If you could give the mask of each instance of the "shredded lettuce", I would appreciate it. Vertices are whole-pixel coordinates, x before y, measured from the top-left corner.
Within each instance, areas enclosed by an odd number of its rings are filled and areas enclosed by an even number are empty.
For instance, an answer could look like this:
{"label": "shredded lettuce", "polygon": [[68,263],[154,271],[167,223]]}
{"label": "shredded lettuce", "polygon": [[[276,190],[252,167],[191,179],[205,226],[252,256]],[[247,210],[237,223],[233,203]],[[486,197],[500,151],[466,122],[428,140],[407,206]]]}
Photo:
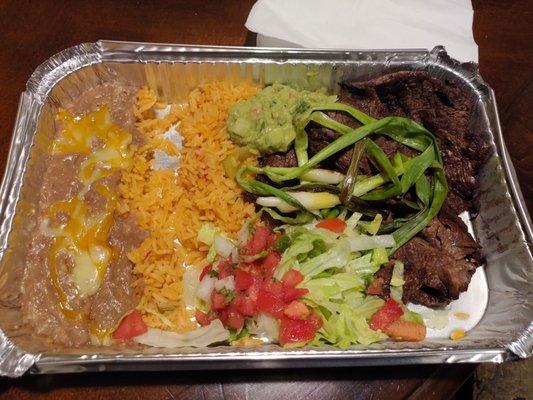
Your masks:
{"label": "shredded lettuce", "polygon": [[215,246],[212,245],[210,248],[206,258],[207,263],[213,263],[215,259],[217,254]]}
{"label": "shredded lettuce", "polygon": [[400,261],[396,261],[393,268],[392,275],[390,282],[390,287],[391,297],[398,302],[402,303],[403,290],[404,278],[403,280],[404,270],[404,264]]}
{"label": "shredded lettuce", "polygon": [[[371,330],[368,324],[367,318],[356,310],[345,304],[341,305],[338,313],[332,314],[329,318],[325,320],[322,327],[318,332],[312,344],[319,345],[325,343],[332,344],[344,349],[353,344],[358,344],[368,345],[377,341],[383,340],[388,337],[379,331]],[[376,308],[373,312],[377,311]]]}
{"label": "shredded lettuce", "polygon": [[183,293],[182,300],[185,305],[188,309],[194,309],[196,305],[196,294],[200,283],[199,278],[200,273],[199,269],[194,266],[190,265],[185,267],[185,269],[182,280],[183,284]]}
{"label": "shredded lettuce", "polygon": [[342,268],[346,265],[349,259],[350,251],[349,243],[344,240],[340,240],[337,245],[326,252],[307,261],[299,265],[300,272],[304,275],[306,280],[310,279],[321,272],[334,267]]}
{"label": "shredded lettuce", "polygon": [[213,241],[213,246],[215,249],[216,253],[225,258],[229,257],[234,249],[235,248],[235,244],[229,239],[219,234],[216,234]]}
{"label": "shredded lettuce", "polygon": [[372,254],[372,260],[375,264],[380,265],[384,264],[388,262],[388,254],[385,248],[383,247],[379,247],[381,248],[377,248],[373,249]]}
{"label": "shredded lettuce", "polygon": [[[298,269],[305,277],[300,287],[309,289],[303,300],[316,313],[322,317],[323,325],[311,343],[318,345],[326,343],[342,348],[355,344],[369,344],[387,338],[383,333],[370,329],[368,323],[370,318],[385,302],[377,296],[366,296],[365,291],[367,283],[383,263],[389,261],[384,243],[393,246],[394,242],[390,236],[377,236],[361,235],[361,229],[368,230],[360,226],[362,215],[355,213],[346,221],[347,227],[344,233],[338,234],[322,229],[316,229],[313,225],[288,227],[285,233],[291,243],[283,252],[281,266],[276,273],[280,276],[289,268]],[[375,224],[371,230],[379,230],[379,225]],[[318,254],[312,254],[319,248]]]}
{"label": "shredded lettuce", "polygon": [[153,328],[149,328],[147,332],[134,338],[136,342],[149,346],[156,347],[170,348],[183,347],[205,347],[214,343],[227,341],[230,336],[230,332],[224,328],[220,320],[216,318],[210,325],[198,328],[192,331],[180,334],[175,332],[171,332]]}
{"label": "shredded lettuce", "polygon": [[276,240],[274,244],[274,247],[278,253],[282,254],[290,247],[291,243],[291,241],[288,235],[284,234],[277,239]]}
{"label": "shredded lettuce", "polygon": [[336,311],[329,306],[329,300],[343,300],[343,292],[352,289],[362,292],[365,287],[365,282],[362,277],[352,273],[345,273],[336,273],[330,277],[317,278],[306,281],[302,284],[302,288],[306,288],[310,291],[306,297],[314,303],[329,309],[331,312]]}
{"label": "shredded lettuce", "polygon": [[271,316],[264,313],[259,313],[254,320],[248,319],[246,327],[248,331],[252,334],[265,338],[271,341],[275,341],[278,340],[279,332],[279,325],[278,320]]}
{"label": "shredded lettuce", "polygon": [[427,327],[435,329],[442,329],[448,325],[449,319],[449,310],[429,310],[422,315],[415,313],[411,311],[412,314],[417,314],[420,320],[419,324],[425,324]]}
{"label": "shredded lettuce", "polygon": [[199,231],[197,236],[197,240],[207,245],[212,245],[219,229],[210,224],[206,223],[204,223],[201,227]]}
{"label": "shredded lettuce", "polygon": [[347,272],[358,274],[365,277],[373,275],[374,273],[378,271],[381,264],[377,264],[372,258],[372,254],[370,252],[366,254],[359,257],[355,257],[348,262],[345,268]]}
{"label": "shredded lettuce", "polygon": [[236,245],[233,241],[227,238],[219,229],[208,223],[204,223],[201,227],[197,235],[197,240],[207,245],[211,245],[206,260],[208,263],[212,263],[215,259],[217,254],[224,258],[229,257],[235,249]]}
{"label": "shredded lettuce", "polygon": [[282,259],[281,264],[277,269],[274,276],[277,279],[281,279],[284,273],[291,268],[300,268],[304,265],[308,265],[304,268],[310,268],[312,261],[319,262],[325,257],[318,258],[329,251],[330,247],[334,246],[337,241],[338,234],[332,232],[324,229],[319,229],[313,228],[313,225],[308,225],[309,229],[304,226],[288,226],[285,231],[285,235],[291,243],[285,250]]}
{"label": "shredded lettuce", "polygon": [[[420,325],[425,325],[423,317],[421,314],[407,309],[407,307],[403,307],[404,313],[401,318],[407,321],[416,323]],[[446,324],[447,322],[447,317],[446,319]]]}
{"label": "shredded lettuce", "polygon": [[230,336],[228,340],[230,343],[241,339],[246,338],[250,336],[250,334],[246,328],[243,328],[239,331],[230,331]]}
{"label": "shredded lettuce", "polygon": [[359,298],[356,302],[350,305],[355,309],[353,310],[368,319],[379,309],[383,306],[384,300],[377,296],[370,295],[363,298]]}
{"label": "shredded lettuce", "polygon": [[355,212],[345,221],[349,230],[354,230],[359,222],[362,216],[362,214],[357,212]]}
{"label": "shredded lettuce", "polygon": [[365,222],[363,221],[359,222],[359,226],[360,226],[365,229],[368,234],[372,235],[376,235],[380,228],[383,218],[381,214],[376,214],[374,218],[371,222]]}

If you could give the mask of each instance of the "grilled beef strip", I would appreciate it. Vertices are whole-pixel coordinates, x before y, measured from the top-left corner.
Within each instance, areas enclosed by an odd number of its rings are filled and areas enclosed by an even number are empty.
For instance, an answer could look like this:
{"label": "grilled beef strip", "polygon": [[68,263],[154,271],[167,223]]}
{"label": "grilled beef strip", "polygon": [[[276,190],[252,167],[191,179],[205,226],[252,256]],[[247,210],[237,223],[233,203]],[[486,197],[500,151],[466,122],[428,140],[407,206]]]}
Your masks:
{"label": "grilled beef strip", "polygon": [[460,218],[452,214],[443,211],[422,231],[398,250],[394,255],[394,260],[386,264],[375,274],[373,283],[366,292],[387,298],[390,294],[389,286],[395,259],[404,262],[404,271],[403,302],[409,302],[431,306],[444,305],[457,298],[461,292],[466,291],[471,278],[480,262],[480,247],[468,233],[466,227]]}
{"label": "grilled beef strip", "polygon": [[[489,145],[469,130],[471,102],[461,90],[450,83],[438,81],[422,71],[401,71],[363,82],[346,82],[341,85],[340,101],[347,103],[377,118],[381,118],[390,115],[405,116],[417,121],[436,136],[443,159],[450,192],[440,213],[424,230],[398,250],[393,257],[405,263],[403,301],[432,306],[447,304],[467,289],[471,278],[480,261],[480,248],[469,234],[465,225],[457,216],[461,212],[474,208],[474,200],[478,185],[477,172],[490,154]],[[384,297],[388,295],[386,286],[390,281],[393,261],[376,274],[376,282],[385,284]],[[390,157],[386,143],[378,143]]]}
{"label": "grilled beef strip", "polygon": [[473,201],[477,190],[477,173],[490,154],[490,146],[479,136],[470,131],[469,124],[471,112],[471,101],[461,89],[448,82],[442,82],[432,78],[426,71],[400,71],[366,81],[356,82],[345,82],[341,84],[340,102],[349,104],[377,118],[381,118],[392,115],[409,117],[422,125],[436,136],[444,161],[446,175],[450,189],[456,200],[450,207],[458,214],[474,207]]}

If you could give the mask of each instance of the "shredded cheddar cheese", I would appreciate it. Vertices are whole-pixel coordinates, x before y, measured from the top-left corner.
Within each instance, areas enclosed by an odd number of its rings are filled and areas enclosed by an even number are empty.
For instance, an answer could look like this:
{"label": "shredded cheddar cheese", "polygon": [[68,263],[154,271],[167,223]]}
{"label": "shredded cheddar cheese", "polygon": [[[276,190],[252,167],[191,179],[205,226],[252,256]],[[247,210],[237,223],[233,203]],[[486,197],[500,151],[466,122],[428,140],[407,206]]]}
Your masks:
{"label": "shredded cheddar cheese", "polygon": [[464,329],[456,329],[451,333],[450,338],[453,340],[458,340],[462,339],[465,335],[465,333]]}
{"label": "shredded cheddar cheese", "polygon": [[470,314],[465,312],[455,312],[454,315],[457,319],[462,320],[467,320],[470,316]]}
{"label": "shredded cheddar cheese", "polygon": [[[48,218],[41,227],[42,233],[53,238],[53,244],[49,254],[50,274],[53,286],[58,296],[61,310],[68,317],[74,319],[87,318],[84,314],[71,308],[58,277],[58,258],[68,256],[73,261],[72,278],[80,297],[86,297],[96,293],[104,277],[108,264],[113,256],[113,250],[108,241],[109,232],[113,224],[113,214],[117,205],[117,194],[97,181],[119,171],[129,168],[132,154],[130,149],[131,135],[110,121],[108,106],[103,106],[97,111],[78,117],[65,110],[59,110],[57,117],[63,124],[63,129],[52,143],[50,150],[52,155],[83,154],[87,156],[81,166],[78,177],[83,186],[77,195],[71,199],[52,204],[47,211]],[[92,215],[84,197],[92,187],[105,199],[105,207],[96,215]],[[61,214],[61,219],[55,218]]]}

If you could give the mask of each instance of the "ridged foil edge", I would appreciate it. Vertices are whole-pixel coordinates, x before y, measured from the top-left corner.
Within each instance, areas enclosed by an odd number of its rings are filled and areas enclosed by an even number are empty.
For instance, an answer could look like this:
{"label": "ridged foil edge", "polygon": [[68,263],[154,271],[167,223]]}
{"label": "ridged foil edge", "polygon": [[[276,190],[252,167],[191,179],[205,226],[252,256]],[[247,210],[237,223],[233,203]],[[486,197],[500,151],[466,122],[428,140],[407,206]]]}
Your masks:
{"label": "ridged foil edge", "polygon": [[[490,88],[490,100],[493,104],[495,124],[497,144],[501,150],[503,167],[505,171],[505,178],[512,197],[513,202],[525,234],[527,238],[527,246],[530,257],[533,257],[533,224],[526,205],[524,199],[512,161],[505,144],[500,122],[498,110],[494,91]],[[508,344],[506,344],[506,348],[520,358],[528,358],[533,356],[533,320],[529,325],[515,340]],[[529,306],[531,309],[531,293],[529,299]]]}
{"label": "ridged foil edge", "polygon": [[[246,56],[258,62],[271,62],[274,55],[284,55],[278,61],[315,59],[320,62],[329,61],[360,61],[364,56],[391,53],[390,61],[394,62],[400,52],[403,56],[425,53],[425,63],[469,76],[473,87],[481,88],[486,91],[484,95],[490,97],[494,107],[490,110],[495,121],[495,138],[501,151],[506,180],[528,241],[530,253],[533,239],[531,220],[525,206],[512,164],[504,143],[492,90],[480,77],[475,63],[462,64],[450,58],[443,47],[439,46],[430,51],[425,50],[362,50],[335,51],[316,49],[289,49],[175,45],[126,42],[102,41],[95,43],[85,43],[62,51],[40,65],[31,76],[27,84],[27,90],[22,95],[3,181],[0,190],[0,212],[3,216],[16,205],[16,184],[22,182],[23,169],[28,155],[22,153],[21,142],[36,130],[41,106],[51,90],[62,78],[83,67],[104,61],[119,62],[197,62],[205,59],[206,52],[211,57],[229,59],[236,56]],[[46,356],[26,353],[20,349],[0,330],[0,375],[14,377],[22,375],[37,362],[36,372],[54,372],[93,371],[109,369],[133,369],[132,364],[149,366],[155,363],[173,363],[172,367],[178,369],[197,369],[206,368],[205,361],[218,361],[215,365],[228,367],[230,363],[239,360],[244,362],[243,366],[253,363],[263,367],[281,367],[284,359],[289,358],[303,365],[311,358],[321,357],[335,365],[384,365],[379,360],[384,357],[395,356],[387,364],[482,362],[500,362],[519,357],[530,357],[533,350],[533,322],[517,339],[501,348],[463,349],[428,349],[393,351],[365,351],[323,352],[316,350],[301,352],[280,351],[273,353],[218,353],[201,355],[187,354],[140,356],[117,355],[113,356],[94,354],[74,357]],[[5,249],[10,222],[8,218],[3,220],[0,229],[2,240],[0,252]],[[186,363],[174,364],[179,360],[186,360]]]}
{"label": "ridged foil edge", "polygon": [[[527,241],[526,243],[530,257],[533,257],[533,224],[525,203],[512,160],[506,147],[499,117],[498,109],[494,92],[486,82],[480,77],[477,63],[462,63],[450,57],[442,46],[436,46],[430,53],[430,63],[433,62],[440,66],[446,66],[450,67],[450,71],[456,71],[470,74],[472,85],[478,88],[482,88],[487,91],[486,96],[491,106],[488,110],[494,120],[494,137],[496,144],[500,151],[502,166],[505,172],[504,177],[508,188],[512,197],[512,201],[519,219]],[[531,321],[528,327],[522,331],[520,335],[513,341],[505,345],[506,348],[519,358],[527,358],[533,356],[533,321]]]}
{"label": "ridged foil edge", "polygon": [[[35,99],[30,93],[26,92],[21,95],[14,129],[4,175],[0,189],[0,214],[3,218],[0,225],[0,255],[4,253],[7,245],[8,237],[14,217],[17,199],[13,194],[19,190],[22,183],[22,177],[28,154],[28,149],[23,144],[28,135],[36,129],[37,121],[37,109],[33,106]],[[39,359],[40,355],[28,353],[18,348],[0,329],[0,376],[17,377],[23,374]]]}
{"label": "ridged foil edge", "polygon": [[[65,76],[83,67],[99,62],[101,58],[101,52],[99,43],[85,43],[63,50],[42,63],[33,73],[27,82],[26,91],[21,94],[7,161],[4,174],[0,188],[0,214],[3,218],[0,224],[0,256],[6,249],[18,199],[16,195],[19,191],[22,184],[26,165],[29,155],[32,136],[37,128],[42,105],[48,94],[57,83]],[[25,373],[41,358],[41,354],[32,354],[19,349],[0,328],[0,376],[19,377]]]}
{"label": "ridged foil edge", "polygon": [[27,353],[18,348],[12,341],[8,339],[4,333],[0,330],[0,376],[15,377],[21,376],[26,372],[39,360],[40,356],[39,353],[38,355]]}
{"label": "ridged foil edge", "polygon": [[79,69],[102,61],[101,53],[102,54],[100,41],[95,43],[83,43],[66,49],[54,55],[37,67],[29,79],[26,85],[26,92],[31,93],[43,102],[52,89],[61,79]]}

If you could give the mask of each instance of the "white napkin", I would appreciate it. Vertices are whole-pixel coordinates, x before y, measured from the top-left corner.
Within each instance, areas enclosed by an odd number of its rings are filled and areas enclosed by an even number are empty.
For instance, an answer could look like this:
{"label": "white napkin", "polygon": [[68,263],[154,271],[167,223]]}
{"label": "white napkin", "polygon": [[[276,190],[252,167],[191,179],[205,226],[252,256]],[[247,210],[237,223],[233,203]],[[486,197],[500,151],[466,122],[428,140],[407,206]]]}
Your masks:
{"label": "white napkin", "polygon": [[258,33],[258,45],[267,46],[286,46],[349,49],[409,49],[420,48],[431,49],[437,45],[444,45],[451,56],[461,61],[478,61],[478,52],[472,31],[473,11],[470,0],[260,0],[253,6],[245,26],[251,31]]}

